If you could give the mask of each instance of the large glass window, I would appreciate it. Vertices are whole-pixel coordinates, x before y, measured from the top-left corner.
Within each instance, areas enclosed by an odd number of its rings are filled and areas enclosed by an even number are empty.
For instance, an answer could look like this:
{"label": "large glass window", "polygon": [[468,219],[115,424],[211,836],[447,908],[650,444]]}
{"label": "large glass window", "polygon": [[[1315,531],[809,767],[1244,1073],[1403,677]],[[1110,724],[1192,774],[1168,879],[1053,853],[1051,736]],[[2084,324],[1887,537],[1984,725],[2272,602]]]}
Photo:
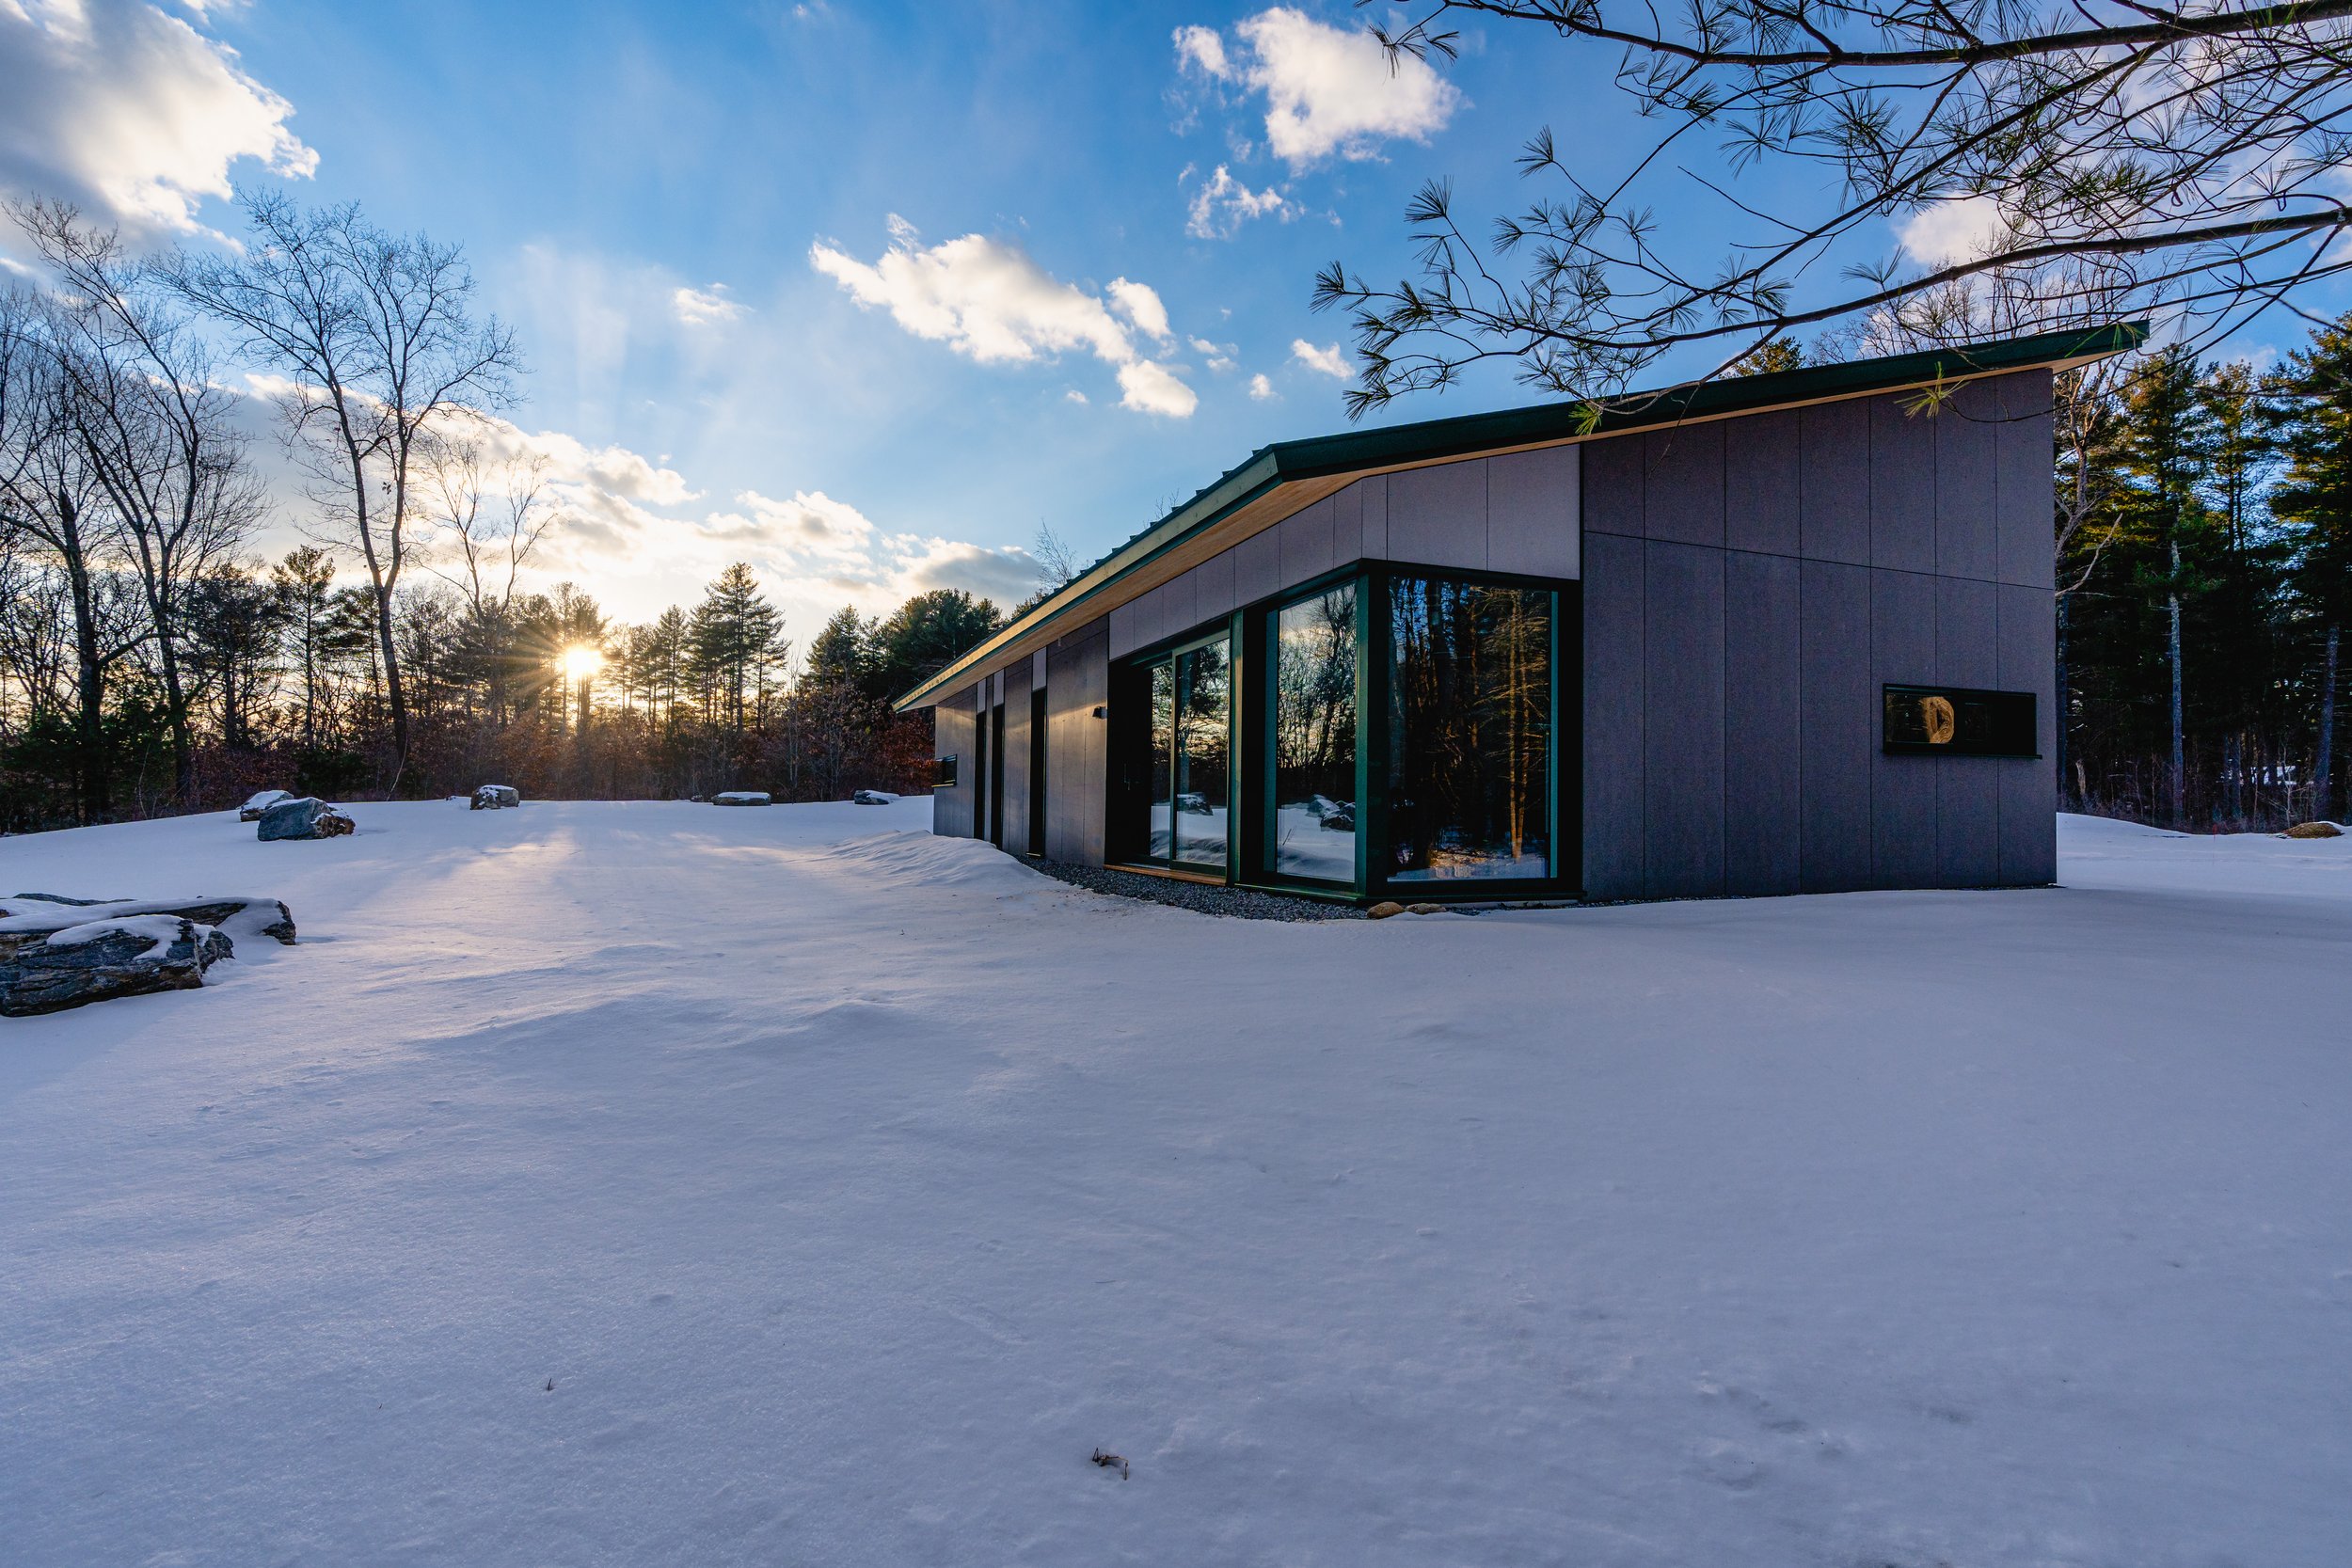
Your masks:
{"label": "large glass window", "polygon": [[1402,576],[1390,580],[1387,608],[1391,653],[1388,699],[1387,816],[1388,877],[1392,881],[1549,877],[1553,594],[1547,591]]}
{"label": "large glass window", "polygon": [[1272,650],[1272,804],[1267,816],[1270,869],[1279,876],[1352,883],[1357,868],[1356,765],[1358,739],[1356,586],[1351,582],[1275,611],[1269,641]]}
{"label": "large glass window", "polygon": [[1181,654],[1175,658],[1176,773],[1173,801],[1173,856],[1176,863],[1221,868],[1227,863],[1230,797],[1231,701],[1228,641],[1222,639]]}
{"label": "large glass window", "polygon": [[1149,699],[1148,765],[1143,777],[1146,829],[1141,848],[1145,859],[1170,864],[1222,870],[1229,858],[1228,823],[1231,808],[1231,707],[1229,639],[1221,638],[1156,658],[1136,673],[1136,690]]}

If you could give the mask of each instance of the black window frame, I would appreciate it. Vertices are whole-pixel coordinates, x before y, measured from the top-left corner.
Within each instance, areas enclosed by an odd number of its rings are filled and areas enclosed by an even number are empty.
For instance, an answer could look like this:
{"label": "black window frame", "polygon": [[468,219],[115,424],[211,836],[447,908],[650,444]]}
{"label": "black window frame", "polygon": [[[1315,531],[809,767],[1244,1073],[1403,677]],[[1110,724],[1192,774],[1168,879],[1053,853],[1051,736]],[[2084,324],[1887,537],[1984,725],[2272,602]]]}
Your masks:
{"label": "black window frame", "polygon": [[[1233,883],[1237,870],[1237,824],[1246,815],[1235,796],[1244,781],[1239,769],[1240,714],[1243,708],[1239,688],[1244,670],[1236,615],[1228,615],[1198,624],[1187,631],[1110,661],[1108,683],[1113,692],[1112,713],[1121,717],[1122,730],[1105,738],[1111,754],[1106,772],[1105,863],[1110,866]],[[1182,656],[1220,641],[1226,641],[1228,665],[1227,731],[1228,782],[1226,855],[1222,872],[1203,862],[1152,858],[1149,853],[1149,789],[1143,792],[1147,826],[1140,851],[1134,841],[1131,823],[1121,819],[1132,815],[1138,793],[1131,776],[1134,760],[1123,752],[1135,745],[1132,693],[1138,679],[1148,682],[1152,668],[1168,664],[1173,687],[1175,661]],[[1147,711],[1142,744],[1148,747],[1150,716]],[[1131,695],[1123,704],[1117,695],[1124,688]]]}

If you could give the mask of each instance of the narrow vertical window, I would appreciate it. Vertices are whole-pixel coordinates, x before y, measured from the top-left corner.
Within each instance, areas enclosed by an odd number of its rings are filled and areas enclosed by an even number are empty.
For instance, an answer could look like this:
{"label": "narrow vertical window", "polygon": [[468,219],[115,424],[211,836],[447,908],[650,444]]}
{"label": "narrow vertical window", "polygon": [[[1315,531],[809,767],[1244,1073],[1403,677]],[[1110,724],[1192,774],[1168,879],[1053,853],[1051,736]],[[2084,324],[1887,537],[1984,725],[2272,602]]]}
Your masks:
{"label": "narrow vertical window", "polygon": [[1279,877],[1352,883],[1357,870],[1356,763],[1358,740],[1356,587],[1351,583],[1279,610],[1273,618],[1271,714],[1272,808],[1267,815],[1271,869]]}
{"label": "narrow vertical window", "polygon": [[1178,738],[1178,770],[1173,798],[1173,852],[1176,863],[1222,868],[1227,863],[1230,794],[1230,696],[1228,642],[1222,639],[1181,654],[1175,660]]}
{"label": "narrow vertical window", "polygon": [[1387,838],[1389,879],[1540,879],[1550,876],[1550,794],[1553,596],[1550,592],[1420,578],[1397,578],[1390,583],[1387,610],[1392,652],[1389,696]]}
{"label": "narrow vertical window", "polygon": [[1172,800],[1175,767],[1175,678],[1172,665],[1165,661],[1152,665],[1150,673],[1151,711],[1151,760],[1149,792],[1150,826],[1147,855],[1151,860],[1165,861],[1170,857],[1173,842]]}

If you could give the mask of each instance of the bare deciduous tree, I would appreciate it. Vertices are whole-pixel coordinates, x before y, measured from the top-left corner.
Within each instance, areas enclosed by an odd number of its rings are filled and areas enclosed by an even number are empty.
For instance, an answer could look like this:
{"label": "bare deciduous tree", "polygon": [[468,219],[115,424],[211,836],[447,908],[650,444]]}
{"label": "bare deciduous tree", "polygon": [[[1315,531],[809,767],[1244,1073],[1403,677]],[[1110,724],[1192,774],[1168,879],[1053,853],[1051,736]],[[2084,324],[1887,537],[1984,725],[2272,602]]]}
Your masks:
{"label": "bare deciduous tree", "polygon": [[188,678],[183,665],[182,602],[189,585],[231,557],[266,510],[263,496],[246,461],[246,442],[233,424],[234,395],[216,382],[206,348],[124,248],[117,231],[86,224],[71,205],[36,200],[10,206],[9,213],[55,275],[58,289],[47,303],[56,356],[68,388],[63,411],[117,524],[119,545],[142,589],[171,733],[175,795],[185,809],[196,800],[195,749]]}
{"label": "bare deciduous tree", "polygon": [[393,624],[395,597],[424,505],[422,460],[437,440],[459,438],[469,421],[509,405],[521,357],[510,330],[473,312],[474,281],[459,248],[418,235],[393,235],[370,224],[355,204],[307,212],[278,195],[241,196],[249,238],[243,254],[227,258],[177,252],[157,272],[185,299],[233,331],[245,355],[289,378],[279,399],[293,447],[320,483],[313,496],[366,569],[375,609],[375,631],[392,731],[394,788],[408,758],[412,735]]}

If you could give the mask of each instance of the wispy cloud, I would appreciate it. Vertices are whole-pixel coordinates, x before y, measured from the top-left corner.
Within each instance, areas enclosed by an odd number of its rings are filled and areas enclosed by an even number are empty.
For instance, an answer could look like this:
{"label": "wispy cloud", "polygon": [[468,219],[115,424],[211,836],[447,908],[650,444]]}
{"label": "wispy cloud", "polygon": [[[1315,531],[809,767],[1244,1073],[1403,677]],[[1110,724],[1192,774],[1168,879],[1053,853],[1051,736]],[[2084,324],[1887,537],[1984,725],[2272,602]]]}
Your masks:
{"label": "wispy cloud", "polygon": [[1287,203],[1283,195],[1272,186],[1254,192],[1219,164],[1211,177],[1195,191],[1188,206],[1187,232],[1200,239],[1231,239],[1248,220],[1273,214],[1286,222],[1295,215],[1295,209]]}
{"label": "wispy cloud", "polygon": [[728,297],[726,285],[714,283],[707,290],[683,285],[675,290],[672,299],[678,319],[690,327],[738,320],[746,313],[747,307]]}

